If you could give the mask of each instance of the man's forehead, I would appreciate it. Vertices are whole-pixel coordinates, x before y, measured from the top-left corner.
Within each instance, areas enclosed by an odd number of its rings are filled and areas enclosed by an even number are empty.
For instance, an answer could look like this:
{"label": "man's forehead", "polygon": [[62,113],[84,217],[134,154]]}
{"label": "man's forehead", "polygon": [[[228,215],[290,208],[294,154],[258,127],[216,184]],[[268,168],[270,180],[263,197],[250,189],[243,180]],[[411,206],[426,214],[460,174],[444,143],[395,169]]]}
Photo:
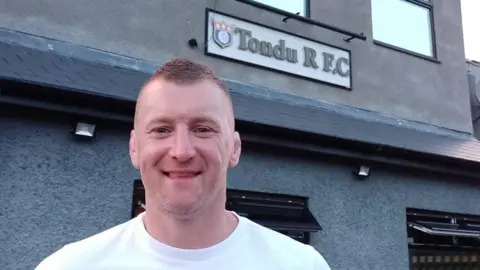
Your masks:
{"label": "man's forehead", "polygon": [[232,113],[229,99],[222,89],[212,82],[205,80],[187,84],[178,84],[160,79],[151,81],[144,86],[138,97],[136,109],[136,121],[138,121],[138,115],[142,113],[142,118],[147,116],[143,114],[152,114],[174,117],[176,115],[179,117],[192,117],[194,116],[181,115],[188,113],[201,114],[213,116],[219,118]]}
{"label": "man's forehead", "polygon": [[[141,105],[155,106],[160,105],[166,106],[167,105],[175,105],[188,104],[192,107],[223,107],[226,103],[225,95],[219,87],[208,81],[204,81],[187,84],[178,84],[171,82],[164,82],[159,80],[158,82],[153,82],[145,87],[140,95],[138,102]],[[177,104],[173,104],[170,102],[178,102]]]}
{"label": "man's forehead", "polygon": [[171,97],[177,96],[181,97],[194,95],[194,94],[214,96],[227,96],[221,88],[217,85],[209,80],[204,79],[189,83],[179,83],[163,80],[165,79],[160,78],[149,81],[140,91],[137,101],[137,103],[141,103],[142,101],[151,99],[151,98],[156,96],[160,96],[164,97],[166,95],[173,96]]}

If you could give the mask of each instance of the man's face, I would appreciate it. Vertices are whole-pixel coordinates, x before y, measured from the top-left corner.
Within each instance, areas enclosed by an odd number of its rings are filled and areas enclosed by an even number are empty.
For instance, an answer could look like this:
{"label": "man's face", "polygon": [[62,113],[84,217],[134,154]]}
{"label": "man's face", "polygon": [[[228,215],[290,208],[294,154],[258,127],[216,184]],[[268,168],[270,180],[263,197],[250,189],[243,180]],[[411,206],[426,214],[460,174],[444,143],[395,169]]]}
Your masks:
{"label": "man's face", "polygon": [[232,115],[227,96],[215,83],[205,80],[187,85],[181,85],[157,79],[145,86],[142,96],[138,102],[138,108],[135,127],[131,134],[130,153],[133,165],[140,170],[141,175],[146,191],[147,207],[165,210],[178,215],[185,215],[198,209],[219,196],[220,192],[225,192],[227,168],[237,166],[240,154],[240,140],[238,134],[234,131],[229,119]]}

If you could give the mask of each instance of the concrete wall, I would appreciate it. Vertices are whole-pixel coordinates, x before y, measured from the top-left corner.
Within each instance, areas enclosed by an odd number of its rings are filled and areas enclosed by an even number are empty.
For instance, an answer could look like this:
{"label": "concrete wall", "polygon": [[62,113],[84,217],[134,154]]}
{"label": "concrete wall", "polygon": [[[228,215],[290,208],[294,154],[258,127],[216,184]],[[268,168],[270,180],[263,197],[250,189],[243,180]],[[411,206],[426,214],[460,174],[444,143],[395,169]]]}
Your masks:
{"label": "concrete wall", "polygon": [[[32,269],[43,258],[66,243],[84,238],[129,219],[132,187],[132,182],[139,174],[132,168],[128,155],[128,129],[100,126],[97,138],[90,142],[75,142],[69,134],[70,120],[62,116],[48,117],[25,110],[19,111],[4,108],[0,112],[0,216],[0,261],[3,270]],[[405,207],[414,207],[474,214],[480,214],[480,191],[470,186],[454,183],[455,179],[421,179],[413,177],[408,173],[396,173],[375,167],[369,180],[356,182],[351,173],[353,168],[342,164],[332,164],[321,158],[295,156],[250,148],[244,148],[239,166],[230,173],[229,187],[309,196],[312,211],[325,230],[313,235],[312,243],[326,258],[333,269],[380,270],[408,270],[408,260],[405,217]]]}
{"label": "concrete wall", "polygon": [[[364,32],[368,38],[366,42],[355,40],[347,44],[341,39],[345,36],[315,26],[292,20],[285,24],[280,20],[280,16],[234,0],[162,1],[158,0],[142,1],[116,1],[114,5],[109,1],[84,0],[80,2],[71,0],[40,0],[36,1],[20,0],[0,0],[0,27],[7,28],[75,43],[103,50],[161,63],[177,56],[185,56],[208,63],[223,77],[315,99],[375,111],[397,117],[471,133],[472,128],[465,68],[460,6],[459,1],[443,0],[434,1],[436,43],[440,64],[374,45],[371,38],[372,34],[370,0],[311,1],[311,17],[354,32]],[[279,28],[350,50],[352,54],[353,91],[348,91],[233,62],[206,57],[203,53],[203,47],[193,50],[187,46],[187,40],[194,37],[204,44],[205,7],[212,8],[271,26]]]}

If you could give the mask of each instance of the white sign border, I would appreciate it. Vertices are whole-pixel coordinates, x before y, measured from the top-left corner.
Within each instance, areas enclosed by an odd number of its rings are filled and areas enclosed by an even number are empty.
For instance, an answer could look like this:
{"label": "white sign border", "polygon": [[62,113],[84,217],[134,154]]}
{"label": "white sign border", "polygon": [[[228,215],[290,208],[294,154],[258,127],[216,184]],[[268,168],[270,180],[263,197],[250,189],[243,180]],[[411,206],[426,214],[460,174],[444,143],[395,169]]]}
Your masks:
{"label": "white sign border", "polygon": [[[344,89],[349,91],[353,90],[353,86],[352,57],[351,50],[343,48],[300,35],[270,26],[266,25],[233,15],[223,12],[215,10],[210,8],[206,8],[205,13],[205,23],[204,27],[205,31],[204,36],[204,54],[208,56],[214,57],[238,63],[271,71],[320,83],[334,87]],[[349,74],[350,78],[349,87],[310,77],[301,75],[283,70],[272,68],[257,64],[221,55],[210,52],[209,49],[210,40],[209,33],[209,15],[212,13],[221,15],[252,24],[289,35],[302,39],[317,43],[322,45],[340,50],[348,53],[349,59],[350,69]]]}

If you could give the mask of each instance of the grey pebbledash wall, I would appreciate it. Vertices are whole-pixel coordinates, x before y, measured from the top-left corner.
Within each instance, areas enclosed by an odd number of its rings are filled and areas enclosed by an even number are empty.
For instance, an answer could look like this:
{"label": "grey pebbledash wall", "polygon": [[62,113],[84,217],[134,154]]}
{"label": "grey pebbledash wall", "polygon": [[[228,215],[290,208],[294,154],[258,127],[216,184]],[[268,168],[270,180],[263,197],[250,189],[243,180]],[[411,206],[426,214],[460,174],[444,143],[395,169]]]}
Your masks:
{"label": "grey pebbledash wall", "polygon": [[[122,0],[116,2],[88,0],[81,1],[65,0],[18,0],[14,1],[0,0],[0,27],[39,35],[162,64],[174,57],[183,56],[206,63],[213,67],[222,78],[229,79],[336,104],[340,104],[389,115],[397,118],[416,121],[472,134],[472,128],[464,57],[460,5],[460,1],[434,0],[434,9],[436,45],[440,63],[435,63],[373,44],[370,0],[311,1],[311,18],[357,33],[365,33],[367,41],[352,40],[349,44],[342,39],[346,36],[291,19],[285,24],[279,15],[233,0],[162,1],[156,0],[137,2]],[[328,44],[350,50],[352,62],[353,90],[349,91],[229,61],[205,56],[203,52],[205,21],[205,11],[207,7],[324,42]],[[193,51],[186,43],[192,37],[199,41],[200,47]]]}
{"label": "grey pebbledash wall", "polygon": [[[32,269],[43,258],[63,245],[89,236],[115,225],[127,221],[130,217],[132,184],[139,174],[131,165],[128,155],[128,128],[100,126],[96,138],[89,142],[75,142],[69,133],[71,123],[63,115],[49,116],[30,110],[0,110],[0,130],[9,132],[0,132],[0,170],[1,174],[0,193],[0,259],[3,270]],[[239,166],[229,173],[229,187],[310,196],[310,209],[323,227],[323,231],[314,234],[312,244],[323,254],[333,269],[380,270],[408,270],[408,260],[405,215],[405,207],[413,207],[473,214],[480,214],[480,191],[472,186],[456,183],[455,179],[427,178],[422,179],[405,172],[386,171],[381,168],[374,168],[371,177],[364,181],[355,180],[352,174],[352,168],[346,164],[332,163],[323,158],[302,156],[248,146],[244,146]]]}

